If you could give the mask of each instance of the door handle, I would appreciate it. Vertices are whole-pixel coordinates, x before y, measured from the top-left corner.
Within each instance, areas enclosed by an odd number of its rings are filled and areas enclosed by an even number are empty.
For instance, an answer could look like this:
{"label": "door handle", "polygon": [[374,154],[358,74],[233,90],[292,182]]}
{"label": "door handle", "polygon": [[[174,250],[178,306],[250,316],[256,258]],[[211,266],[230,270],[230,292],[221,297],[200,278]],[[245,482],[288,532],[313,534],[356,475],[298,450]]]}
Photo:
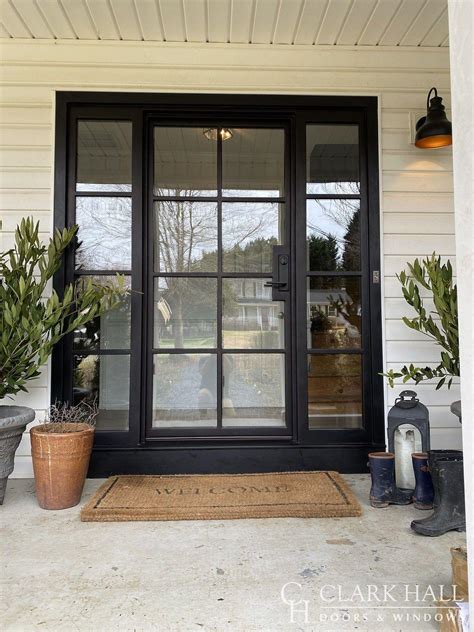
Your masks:
{"label": "door handle", "polygon": [[273,246],[273,258],[272,263],[273,279],[265,283],[265,287],[272,287],[272,301],[283,300],[288,297],[290,277],[289,271],[290,265],[290,257],[286,246]]}

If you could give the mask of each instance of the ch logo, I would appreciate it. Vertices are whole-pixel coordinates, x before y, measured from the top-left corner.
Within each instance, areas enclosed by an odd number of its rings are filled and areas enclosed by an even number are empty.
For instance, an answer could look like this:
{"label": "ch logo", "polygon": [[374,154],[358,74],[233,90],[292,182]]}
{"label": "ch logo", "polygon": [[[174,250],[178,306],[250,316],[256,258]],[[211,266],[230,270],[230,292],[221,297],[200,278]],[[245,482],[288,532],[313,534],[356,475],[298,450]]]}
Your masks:
{"label": "ch logo", "polygon": [[288,605],[290,608],[290,623],[296,623],[296,616],[300,619],[302,618],[304,623],[308,623],[309,609],[309,600],[302,599],[301,596],[302,585],[296,582],[289,582],[284,584],[281,590],[281,598],[284,604]]}

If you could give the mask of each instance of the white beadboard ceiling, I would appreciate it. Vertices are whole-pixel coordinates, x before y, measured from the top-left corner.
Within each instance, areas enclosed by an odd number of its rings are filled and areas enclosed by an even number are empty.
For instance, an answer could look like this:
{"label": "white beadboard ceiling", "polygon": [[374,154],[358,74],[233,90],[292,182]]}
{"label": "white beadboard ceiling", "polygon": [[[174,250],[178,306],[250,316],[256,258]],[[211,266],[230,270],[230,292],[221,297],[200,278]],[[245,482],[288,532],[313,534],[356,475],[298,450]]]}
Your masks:
{"label": "white beadboard ceiling", "polygon": [[199,42],[304,45],[441,46],[448,46],[448,27],[447,0],[0,0],[0,37],[7,38]]}

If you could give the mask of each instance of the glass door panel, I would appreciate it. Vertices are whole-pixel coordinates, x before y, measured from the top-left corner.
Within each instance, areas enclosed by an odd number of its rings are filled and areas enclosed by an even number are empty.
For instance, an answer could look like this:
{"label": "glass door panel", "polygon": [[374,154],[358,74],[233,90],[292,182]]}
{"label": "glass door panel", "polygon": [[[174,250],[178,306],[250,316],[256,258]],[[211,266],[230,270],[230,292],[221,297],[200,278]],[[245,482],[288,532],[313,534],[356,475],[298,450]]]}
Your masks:
{"label": "glass door panel", "polygon": [[363,252],[361,234],[361,211],[362,205],[360,163],[359,126],[339,124],[331,125],[306,125],[306,265],[307,415],[306,430],[363,429],[363,352],[367,347],[363,318],[367,306],[364,301],[366,282],[363,272]]}
{"label": "glass door panel", "polygon": [[272,273],[272,266],[273,246],[284,243],[285,235],[284,204],[256,202],[253,203],[224,202],[222,206],[222,231],[223,267],[225,272],[251,272]]}
{"label": "glass door panel", "polygon": [[223,357],[223,427],[286,427],[285,402],[285,354],[270,354],[226,353]]}
{"label": "glass door panel", "polygon": [[284,169],[285,147],[285,131],[281,129],[227,128],[227,133],[233,134],[223,143],[222,152],[223,156],[222,167],[222,194],[226,197],[263,198],[284,197],[285,179]]}
{"label": "glass door panel", "polygon": [[342,354],[321,354],[308,356],[308,422],[310,430],[321,428],[334,429],[362,428],[362,377],[361,354]]}
{"label": "glass door panel", "polygon": [[150,314],[153,346],[150,350],[152,379],[150,383],[151,435],[174,436],[288,433],[287,397],[288,343],[289,327],[285,320],[288,296],[276,297],[271,288],[274,271],[274,248],[288,243],[286,214],[285,153],[286,129],[236,126],[166,127],[155,125],[153,132],[152,250],[153,254],[153,308]]}
{"label": "glass door panel", "polygon": [[153,400],[153,413],[152,428],[181,428],[188,429],[208,427],[215,428],[217,424],[217,354],[206,354],[188,353],[186,354],[164,354],[154,355]]}
{"label": "glass door panel", "polygon": [[159,200],[154,203],[154,271],[162,273],[171,272],[217,272],[217,246],[218,208],[216,202],[200,202],[188,200]]}
{"label": "glass door panel", "polygon": [[[216,197],[217,191],[217,159],[216,142],[210,140],[201,127],[160,127],[156,126],[154,130],[154,196],[177,198],[188,197]],[[212,129],[207,129],[208,134],[212,136]]]}
{"label": "glass door panel", "polygon": [[359,125],[328,125],[320,124],[318,125],[308,125],[306,131],[306,193],[313,195],[328,194],[343,195],[360,193],[359,148]]}
{"label": "glass door panel", "polygon": [[[131,290],[132,247],[132,122],[128,120],[95,120],[81,119],[76,124],[76,142],[74,198],[71,202],[74,220],[79,227],[75,252],[73,274],[79,290],[91,283],[97,286],[113,281],[115,273],[123,274],[126,286]],[[73,360],[70,380],[73,402],[96,403],[99,411],[96,421],[97,432],[126,432],[129,428],[129,421],[131,386],[130,373],[132,349],[131,336],[132,298],[129,294],[117,307],[75,331],[71,337]]]}

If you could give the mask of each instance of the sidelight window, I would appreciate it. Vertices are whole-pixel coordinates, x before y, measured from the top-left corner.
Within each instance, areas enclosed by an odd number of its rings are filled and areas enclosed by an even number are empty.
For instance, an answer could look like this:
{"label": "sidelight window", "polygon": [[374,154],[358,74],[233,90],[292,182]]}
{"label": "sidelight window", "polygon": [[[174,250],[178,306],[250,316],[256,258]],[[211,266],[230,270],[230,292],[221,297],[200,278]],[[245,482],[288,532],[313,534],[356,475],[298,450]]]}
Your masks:
{"label": "sidelight window", "polygon": [[359,164],[359,129],[357,125],[308,125],[306,135],[306,201],[307,321],[308,423],[310,429],[360,428],[363,424],[362,394],[362,306],[361,213]]}
{"label": "sidelight window", "polygon": [[[75,221],[79,226],[75,256],[74,275],[80,286],[82,280],[88,278],[99,284],[110,281],[115,273],[125,274],[126,286],[131,287],[132,249],[132,187],[131,183],[132,163],[132,123],[128,121],[102,120],[79,120],[77,126],[76,180],[74,201]],[[116,309],[96,319],[73,334],[72,396],[74,403],[95,401],[98,405],[97,431],[127,431],[129,424],[131,330],[131,300],[129,295]]]}

